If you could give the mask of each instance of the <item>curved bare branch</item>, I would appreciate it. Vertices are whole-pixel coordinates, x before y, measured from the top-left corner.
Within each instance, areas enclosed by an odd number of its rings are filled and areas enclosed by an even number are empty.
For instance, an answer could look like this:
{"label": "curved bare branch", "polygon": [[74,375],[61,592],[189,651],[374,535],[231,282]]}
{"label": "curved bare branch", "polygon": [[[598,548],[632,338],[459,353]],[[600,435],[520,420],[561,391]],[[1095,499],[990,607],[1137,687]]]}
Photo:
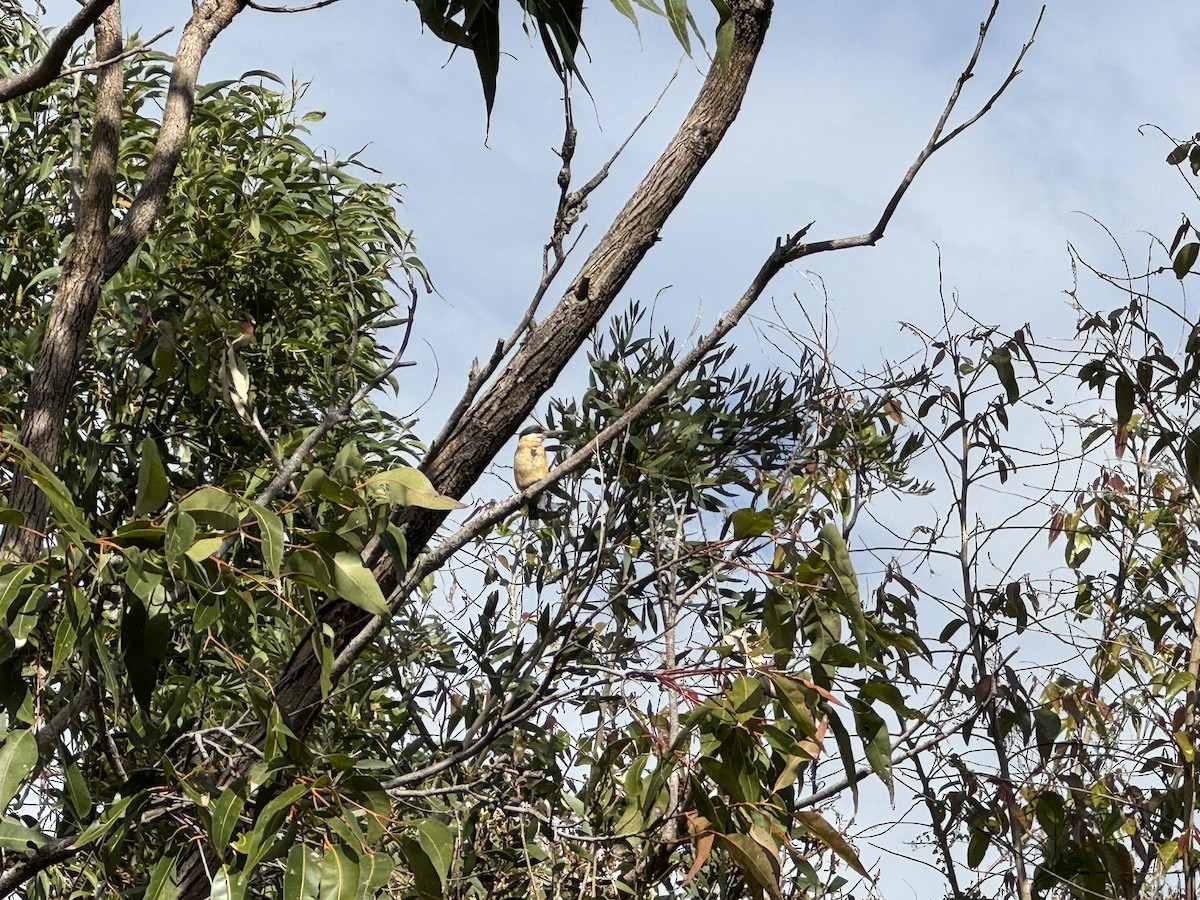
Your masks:
{"label": "curved bare branch", "polygon": [[45,54],[33,65],[16,74],[0,79],[0,102],[5,102],[45,86],[63,74],[63,63],[72,46],[117,0],[90,0],[72,19],[57,32],[47,47]]}

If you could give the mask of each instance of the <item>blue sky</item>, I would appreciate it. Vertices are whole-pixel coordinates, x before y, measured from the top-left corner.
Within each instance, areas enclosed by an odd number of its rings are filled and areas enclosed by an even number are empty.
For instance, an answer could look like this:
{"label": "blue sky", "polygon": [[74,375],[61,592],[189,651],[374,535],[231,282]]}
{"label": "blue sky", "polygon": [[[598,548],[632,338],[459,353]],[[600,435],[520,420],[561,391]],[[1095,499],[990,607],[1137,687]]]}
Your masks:
{"label": "blue sky", "polygon": [[[1185,136],[1199,128],[1186,75],[1200,32],[1190,5],[1052,0],[1023,74],[988,117],[932,160],[878,247],[806,260],[777,279],[773,296],[783,310],[820,310],[819,278],[829,292],[839,362],[868,368],[913,349],[896,325],[903,318],[932,329],[937,321],[938,247],[946,284],[979,319],[1013,329],[1029,319],[1039,337],[1070,334],[1074,318],[1061,292],[1070,286],[1067,240],[1101,255],[1106,251],[1089,214],[1141,247],[1140,229],[1170,236],[1188,196],[1163,159],[1170,146],[1158,134],[1138,135],[1142,122]],[[510,25],[491,131],[486,141],[483,102],[470,56],[449,57],[445,45],[419,30],[414,4],[389,0],[344,0],[328,8],[300,15],[270,15],[247,9],[217,41],[201,75],[208,81],[262,68],[312,83],[306,100],[329,113],[313,130],[314,142],[344,154],[369,144],[363,159],[406,186],[402,219],[412,230],[441,295],[423,301],[413,351],[422,365],[408,371],[397,409],[417,408],[431,433],[457,394],[471,357],[484,355],[518,318],[536,282],[553,206],[561,124],[557,85],[539,46]],[[658,319],[684,332],[713,320],[741,290],[777,236],[815,219],[814,239],[866,231],[924,140],[972,46],[988,3],[954,0],[912,3],[780,1],[743,115],[621,299],[660,297]],[[662,105],[591,202],[587,239],[595,239],[674,129],[695,91],[704,59],[685,60],[663,20],[643,14],[641,36],[603,0],[595,0],[584,15],[591,60],[584,69],[595,100],[577,96],[577,181],[588,177],[640,118],[677,68],[680,74]],[[961,103],[966,113],[1002,78],[1037,16],[1038,4],[1013,0],[1003,4],[977,76]],[[185,1],[125,0],[125,27],[149,33],[176,24],[159,46],[170,49],[191,6]],[[760,345],[745,324],[733,338],[751,355]],[[68,6],[57,0],[46,21],[60,21]],[[712,24],[704,2],[692,3],[705,28]]]}

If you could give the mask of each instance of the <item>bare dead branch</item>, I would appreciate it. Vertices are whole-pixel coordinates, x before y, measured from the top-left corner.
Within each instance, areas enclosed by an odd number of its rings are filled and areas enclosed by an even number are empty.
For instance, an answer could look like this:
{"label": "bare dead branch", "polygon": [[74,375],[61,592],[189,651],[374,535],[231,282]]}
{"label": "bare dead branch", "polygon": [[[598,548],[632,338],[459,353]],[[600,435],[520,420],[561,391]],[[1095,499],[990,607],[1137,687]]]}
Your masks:
{"label": "bare dead branch", "polygon": [[62,65],[72,46],[100,17],[116,0],[90,0],[74,17],[55,34],[42,58],[25,70],[0,80],[0,102],[5,102],[45,86],[63,73]]}
{"label": "bare dead branch", "polygon": [[94,684],[89,683],[72,695],[70,699],[36,734],[39,758],[46,758],[48,754],[53,752],[56,743],[72,724],[75,717],[83,708],[91,704],[96,689]]}
{"label": "bare dead branch", "polygon": [[960,74],[944,109],[927,142],[907,171],[889,200],[875,226],[869,231],[859,235],[816,242],[796,248],[792,261],[820,253],[876,244],[883,236],[902,200],[920,171],[932,155],[976,122],[987,113],[1020,73],[1020,64],[1033,44],[1045,11],[1043,6],[1029,38],[1019,52],[1006,78],[981,107],[965,121],[947,134],[944,129],[957,104],[963,87],[973,75],[991,25],[1000,5],[1000,0],[994,0],[992,7],[981,25],[977,43],[966,66]]}
{"label": "bare dead branch", "polygon": [[671,77],[649,109],[642,117],[610,157],[601,167],[594,176],[579,189],[563,196],[560,202],[560,212],[565,222],[586,208],[587,197],[592,193],[607,179],[612,167],[637,134],[655,112],[678,75],[677,70]]}
{"label": "bare dead branch", "polygon": [[587,197],[599,187],[607,177],[612,166],[657,108],[675,78],[674,74],[654,103],[598,172],[579,190],[570,192],[571,164],[575,151],[576,139],[568,81],[563,75],[564,137],[558,153],[562,162],[557,178],[560,194],[550,239],[544,247],[542,277],[525,312],[508,338],[499,340],[486,364],[473,366],[469,373],[467,386],[439,433],[431,443],[427,456],[432,457],[455,429],[481,389],[531,326],[537,311],[583,233],[583,228],[573,246],[564,250],[563,245],[580,214],[586,207]]}
{"label": "bare dead branch", "polygon": [[0,897],[7,897],[39,873],[72,857],[79,851],[73,846],[80,834],[71,834],[50,841],[11,866],[0,875]]}

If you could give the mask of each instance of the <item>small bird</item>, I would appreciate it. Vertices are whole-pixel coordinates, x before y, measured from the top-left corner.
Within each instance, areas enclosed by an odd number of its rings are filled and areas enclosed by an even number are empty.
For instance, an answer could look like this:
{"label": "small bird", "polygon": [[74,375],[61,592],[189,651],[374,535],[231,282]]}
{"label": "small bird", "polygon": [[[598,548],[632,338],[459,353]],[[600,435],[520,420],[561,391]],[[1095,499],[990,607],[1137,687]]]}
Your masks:
{"label": "small bird", "polygon": [[[532,426],[523,430],[520,434],[513,464],[514,476],[518,489],[523,490],[545,477],[550,469],[543,441],[545,437],[556,436],[559,432],[552,432],[537,426]],[[536,498],[529,506],[529,513],[532,519],[537,517]]]}

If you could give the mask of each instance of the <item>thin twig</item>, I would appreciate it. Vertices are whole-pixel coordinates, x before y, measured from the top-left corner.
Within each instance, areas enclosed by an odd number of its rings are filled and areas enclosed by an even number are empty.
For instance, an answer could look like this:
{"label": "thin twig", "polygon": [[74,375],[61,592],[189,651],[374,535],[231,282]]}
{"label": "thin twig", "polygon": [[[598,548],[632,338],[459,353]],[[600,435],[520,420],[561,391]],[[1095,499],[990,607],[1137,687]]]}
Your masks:
{"label": "thin twig", "polygon": [[1029,38],[1019,52],[1009,73],[1000,86],[976,112],[948,134],[943,135],[947,122],[957,103],[963,86],[972,77],[990,27],[1000,5],[1000,0],[994,0],[992,7],[980,27],[979,38],[967,65],[958,78],[947,103],[925,146],[911,165],[886,205],[879,220],[871,230],[859,235],[817,242],[798,248],[791,261],[824,252],[874,245],[882,238],[887,227],[919,171],[933,154],[978,121],[994,104],[1020,73],[1019,65],[1033,44],[1045,10],[1043,6]]}
{"label": "thin twig", "polygon": [[64,69],[60,72],[58,77],[65,77],[69,75],[85,74],[99,71],[115,63],[136,55],[146,50],[154,43],[173,31],[174,27],[168,27],[144,42],[129,48],[114,56],[96,62]]}

